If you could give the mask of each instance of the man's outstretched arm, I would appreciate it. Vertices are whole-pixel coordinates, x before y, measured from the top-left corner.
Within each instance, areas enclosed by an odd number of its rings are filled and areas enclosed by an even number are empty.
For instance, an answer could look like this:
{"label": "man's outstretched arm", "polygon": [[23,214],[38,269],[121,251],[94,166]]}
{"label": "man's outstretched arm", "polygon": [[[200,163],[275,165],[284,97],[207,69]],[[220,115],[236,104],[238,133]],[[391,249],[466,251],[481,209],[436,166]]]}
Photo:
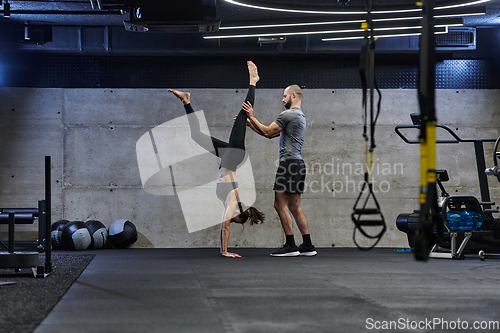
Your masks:
{"label": "man's outstretched arm", "polygon": [[279,136],[281,131],[284,130],[280,126],[273,122],[268,126],[262,124],[253,114],[253,106],[247,102],[242,105],[242,109],[247,113],[249,122],[250,122],[250,126],[254,131],[263,136],[270,139]]}

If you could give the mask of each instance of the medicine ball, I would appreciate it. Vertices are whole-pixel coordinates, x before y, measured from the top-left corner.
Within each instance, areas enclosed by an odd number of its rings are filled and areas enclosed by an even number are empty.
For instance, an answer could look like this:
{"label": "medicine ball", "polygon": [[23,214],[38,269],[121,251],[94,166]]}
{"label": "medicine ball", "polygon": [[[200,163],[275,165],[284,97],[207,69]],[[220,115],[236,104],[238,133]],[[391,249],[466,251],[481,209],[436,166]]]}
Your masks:
{"label": "medicine ball", "polygon": [[71,250],[86,250],[93,242],[93,240],[90,229],[85,222],[81,221],[73,221],[67,223],[62,229],[62,233],[61,238],[63,245],[67,248]]}
{"label": "medicine ball", "polygon": [[51,227],[51,240],[52,248],[55,249],[63,249],[65,248],[61,241],[62,227],[70,221],[68,220],[61,220],[54,222]]}
{"label": "medicine ball", "polygon": [[85,222],[90,229],[93,240],[93,244],[92,249],[100,249],[104,247],[107,243],[108,239],[108,232],[104,224],[101,222],[97,220],[90,220]]}
{"label": "medicine ball", "polygon": [[138,237],[137,232],[135,225],[131,222],[127,220],[123,219],[119,219],[114,222],[110,226],[108,231],[110,244],[114,247],[120,249],[128,248],[129,247],[136,242]]}

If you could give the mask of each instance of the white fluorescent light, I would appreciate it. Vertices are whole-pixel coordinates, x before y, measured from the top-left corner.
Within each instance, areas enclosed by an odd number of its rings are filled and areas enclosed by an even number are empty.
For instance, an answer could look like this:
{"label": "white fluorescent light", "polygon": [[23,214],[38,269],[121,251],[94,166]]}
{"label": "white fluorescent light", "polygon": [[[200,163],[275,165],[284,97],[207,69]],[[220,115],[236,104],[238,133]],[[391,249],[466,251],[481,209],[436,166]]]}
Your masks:
{"label": "white fluorescent light", "polygon": [[[362,23],[367,21],[364,19],[362,20],[340,21],[314,22],[302,23],[278,24],[251,25],[245,26],[236,26],[220,27],[219,30],[245,29],[267,28],[284,27],[310,26],[319,25],[345,24],[354,23]],[[398,20],[406,20],[421,19],[421,16],[416,16],[414,17],[409,17],[381,19],[373,19],[374,23],[375,21],[379,22]]]}
{"label": "white fluorescent light", "polygon": [[361,29],[342,30],[342,31],[337,30],[325,31],[303,32],[276,33],[254,34],[245,34],[237,35],[215,36],[205,36],[202,38],[207,39],[238,38],[251,37],[267,37],[279,35],[288,36],[294,35],[317,34],[323,34],[343,32],[360,32],[365,30]]}
{"label": "white fluorescent light", "polygon": [[[275,11],[286,12],[298,13],[315,14],[340,14],[344,13],[345,15],[345,12],[337,12],[319,11],[297,10],[292,10],[280,8],[267,7],[259,6],[248,4],[240,3],[236,1],[232,0],[225,0],[226,2],[234,4],[240,6],[258,9]],[[363,11],[361,12],[350,12],[347,14],[363,14],[367,12]]]}
{"label": "white fluorescent light", "polygon": [[[254,22],[245,25],[225,26],[227,27],[221,26],[219,30],[253,29],[259,29],[289,27],[314,26],[340,24],[361,23],[366,21],[365,15],[368,13],[364,12],[360,16],[358,13],[358,18],[351,20],[342,20],[332,21],[330,20],[326,21],[290,23],[268,23],[264,20],[262,23]],[[457,12],[455,7],[463,7],[464,3],[460,5],[456,5],[445,7],[439,7],[441,10],[434,12],[434,18],[446,18],[461,17],[479,15],[485,15],[485,10],[483,6],[470,12]],[[375,17],[371,20],[374,22],[386,22],[390,21],[422,19],[421,13],[412,14],[411,12],[409,16],[389,17],[385,17],[379,18]],[[443,9],[447,9],[452,7],[452,13],[447,13],[439,14]],[[489,0],[480,0],[478,2],[474,2],[470,4],[473,4],[481,3]],[[234,0],[226,0],[229,1],[236,1]]]}
{"label": "white fluorescent light", "polygon": [[435,10],[446,9],[462,7],[476,5],[482,3],[488,2],[491,0],[479,0],[477,1],[476,1],[468,3],[447,6],[437,7],[434,8]]}
{"label": "white fluorescent light", "polygon": [[[360,29],[335,30],[327,31],[301,32],[293,32],[285,33],[287,32],[276,33],[278,32],[270,33],[261,33],[233,35],[211,36],[204,36],[203,39],[214,39],[237,38],[260,37],[270,37],[278,35],[283,36],[299,35],[312,34],[332,34],[343,33],[358,32],[362,32],[365,30],[360,28]],[[403,27],[389,27],[374,29],[374,31],[401,30],[414,29],[421,29],[423,26],[407,26]],[[435,27],[461,26],[462,24],[446,24],[436,25]]]}
{"label": "white fluorescent light", "polygon": [[[389,37],[396,37],[413,36],[417,36],[422,34],[420,33],[404,33],[400,34],[395,34],[381,35],[377,35],[373,36],[376,38]],[[322,41],[330,41],[347,40],[358,39],[362,39],[365,37],[363,36],[354,36],[350,37],[337,37],[322,39]],[[434,34],[443,34],[448,32],[446,31],[435,32]]]}
{"label": "white fluorescent light", "polygon": [[411,9],[397,10],[390,10],[382,11],[372,10],[371,13],[374,14],[383,14],[396,13],[413,12],[421,11],[421,9],[419,8],[415,9]]}
{"label": "white fluorescent light", "polygon": [[[248,29],[271,28],[290,27],[310,26],[321,25],[345,24],[356,23],[362,23],[367,21],[365,20],[353,20],[351,21],[338,21],[316,22],[301,23],[279,24],[272,24],[254,25],[236,26],[220,27],[219,30],[225,30]],[[422,16],[414,16],[410,17],[387,18],[375,19],[371,20],[374,22],[399,21],[404,20],[415,20],[422,19]],[[466,16],[467,14],[451,14],[449,15],[435,16],[435,18],[457,17]],[[482,15],[480,14],[468,14],[469,15]]]}
{"label": "white fluorescent light", "polygon": [[374,22],[392,21],[403,20],[407,20],[420,19],[423,17],[421,16],[413,16],[411,17],[390,18],[374,19],[371,20]]}
{"label": "white fluorescent light", "polygon": [[[322,41],[332,41],[345,40],[362,39],[365,37],[363,36],[356,36],[352,37],[336,37],[332,38],[322,39]],[[420,35],[420,33],[402,33],[404,34],[386,35],[375,36],[375,38],[388,37],[396,37],[407,36]]]}
{"label": "white fluorescent light", "polygon": [[[295,13],[316,14],[340,14],[344,15],[365,14],[367,11],[354,11],[332,10],[309,10],[291,9],[272,7],[268,7],[255,5],[244,3],[234,0],[225,0],[226,2],[240,6],[258,9],[274,11],[287,12]],[[436,10],[462,7],[471,6],[491,1],[489,0],[479,0],[477,1],[467,2],[460,4],[445,6],[437,7],[433,8]],[[409,9],[387,10],[372,10],[371,13],[376,14],[400,13],[421,11],[420,8],[407,8]]]}
{"label": "white fluorescent light", "polygon": [[448,24],[446,25],[435,25],[435,27],[447,27],[445,28],[459,26],[463,26],[463,24]]}
{"label": "white fluorescent light", "polygon": [[481,13],[472,13],[454,14],[450,14],[438,15],[434,15],[434,18],[438,18],[455,17],[473,16],[478,15],[484,15],[487,13],[483,12]]}
{"label": "white fluorescent light", "polygon": [[[237,1],[233,0],[225,0],[226,2],[234,4],[240,6],[258,9],[274,11],[287,12],[295,13],[316,14],[336,14],[347,15],[362,14],[366,14],[366,11],[348,11],[350,12],[342,11],[326,11],[306,10],[290,9],[271,7],[258,6],[256,5],[241,3]],[[408,12],[421,11],[420,7],[415,9],[388,10],[382,11],[371,11],[375,14],[377,13],[381,14],[392,13],[399,13]],[[490,1],[488,0],[482,0],[485,1]]]}
{"label": "white fluorescent light", "polygon": [[391,27],[376,29],[374,29],[375,33],[377,31],[394,30],[398,30],[413,29],[420,29],[423,27],[421,26],[411,26],[407,27]]}
{"label": "white fluorescent light", "polygon": [[309,26],[314,25],[326,25],[333,24],[356,23],[362,23],[367,21],[365,20],[354,20],[350,21],[340,21],[320,22],[302,23],[280,24],[255,25],[247,26],[240,26],[224,27],[220,27],[219,30],[242,29],[268,28],[283,27]]}

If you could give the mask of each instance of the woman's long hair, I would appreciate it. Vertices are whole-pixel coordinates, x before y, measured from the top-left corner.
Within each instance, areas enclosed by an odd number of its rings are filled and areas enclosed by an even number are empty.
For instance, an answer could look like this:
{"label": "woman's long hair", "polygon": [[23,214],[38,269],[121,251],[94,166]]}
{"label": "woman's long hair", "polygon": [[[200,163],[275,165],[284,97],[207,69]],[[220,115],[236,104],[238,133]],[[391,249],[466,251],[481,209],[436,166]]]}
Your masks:
{"label": "woman's long hair", "polygon": [[241,222],[237,222],[242,224],[244,223],[249,219],[250,219],[250,223],[251,225],[256,224],[263,223],[265,219],[265,214],[259,211],[257,208],[253,207],[249,207],[249,208],[239,215]]}

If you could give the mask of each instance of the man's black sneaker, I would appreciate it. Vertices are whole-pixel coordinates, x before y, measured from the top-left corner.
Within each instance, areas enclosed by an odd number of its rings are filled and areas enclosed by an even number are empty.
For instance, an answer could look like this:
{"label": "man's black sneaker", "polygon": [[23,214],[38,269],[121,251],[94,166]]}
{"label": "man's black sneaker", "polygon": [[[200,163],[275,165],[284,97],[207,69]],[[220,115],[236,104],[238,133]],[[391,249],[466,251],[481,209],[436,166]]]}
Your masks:
{"label": "man's black sneaker", "polygon": [[315,249],[314,245],[307,246],[303,246],[305,245],[303,244],[298,247],[299,253],[300,251],[300,256],[313,256],[317,255],[317,251]]}
{"label": "man's black sneaker", "polygon": [[300,255],[299,248],[296,246],[293,247],[288,245],[289,244],[285,244],[279,249],[271,254],[271,256],[280,257],[287,257],[298,256]]}

